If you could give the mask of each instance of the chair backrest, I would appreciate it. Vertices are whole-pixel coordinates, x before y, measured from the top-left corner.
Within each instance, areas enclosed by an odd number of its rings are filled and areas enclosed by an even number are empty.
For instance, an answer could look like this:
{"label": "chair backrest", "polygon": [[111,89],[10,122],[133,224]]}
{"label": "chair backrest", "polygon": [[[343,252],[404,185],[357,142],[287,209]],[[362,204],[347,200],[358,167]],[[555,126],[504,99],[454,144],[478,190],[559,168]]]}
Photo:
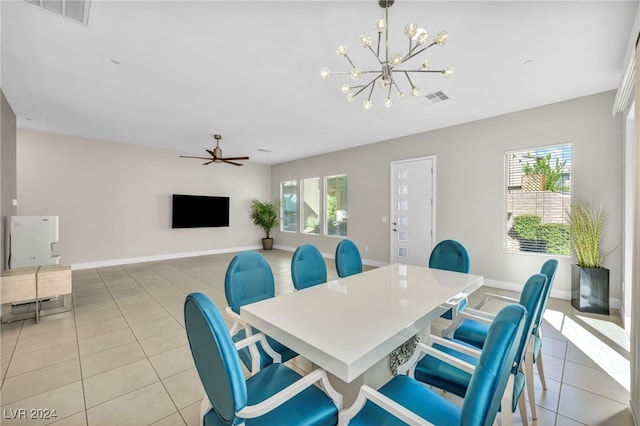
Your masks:
{"label": "chair backrest", "polygon": [[294,287],[298,290],[327,282],[327,271],[325,262],[319,250],[313,244],[303,244],[297,248],[293,255],[291,265],[291,274]]}
{"label": "chair backrest", "polygon": [[275,296],[275,283],[273,274],[270,266],[268,262],[260,253],[251,251],[240,253],[233,258],[227,269],[225,277],[225,294],[228,304],[234,312],[240,314],[240,307],[246,304],[251,303],[270,298]]}
{"label": "chair backrest", "polygon": [[363,271],[362,259],[359,250],[353,241],[346,239],[339,242],[336,248],[335,257],[336,270],[339,277],[341,278],[360,273]]}
{"label": "chair backrest", "polygon": [[536,318],[536,324],[541,325],[542,317],[546,309],[547,303],[549,299],[558,263],[557,259],[550,259],[545,261],[542,267],[540,273],[544,274],[547,278],[547,285],[545,295],[544,294],[541,307]]}
{"label": "chair backrest", "polygon": [[541,309],[544,296],[547,293],[548,283],[547,277],[543,274],[533,274],[526,282],[521,293],[519,303],[527,309],[523,329],[524,330],[518,346],[512,371],[515,375],[525,355],[527,346],[532,333],[535,332],[534,328]]}
{"label": "chair backrest", "polygon": [[526,310],[524,306],[517,304],[511,304],[502,308],[493,321],[489,329],[484,347],[479,358],[469,384],[461,409],[460,424],[468,426],[488,426],[493,424],[499,408],[507,384],[518,343],[522,335]]}
{"label": "chair backrest", "polygon": [[470,271],[470,257],[465,247],[460,243],[454,240],[443,240],[434,247],[430,255],[429,264],[429,268],[434,268],[467,273]]}
{"label": "chair backrest", "polygon": [[236,417],[235,413],[243,409],[247,404],[247,390],[240,363],[234,344],[230,336],[225,322],[216,306],[209,297],[201,293],[191,293],[185,298],[184,310],[185,328],[192,355],[197,371],[206,394],[222,424],[235,424]]}

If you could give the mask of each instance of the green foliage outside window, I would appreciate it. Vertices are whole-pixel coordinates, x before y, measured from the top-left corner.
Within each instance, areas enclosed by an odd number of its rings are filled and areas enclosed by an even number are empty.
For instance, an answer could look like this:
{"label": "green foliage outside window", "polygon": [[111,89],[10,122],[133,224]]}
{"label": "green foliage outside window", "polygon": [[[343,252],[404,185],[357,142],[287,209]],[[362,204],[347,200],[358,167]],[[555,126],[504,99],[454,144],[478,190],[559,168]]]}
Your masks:
{"label": "green foliage outside window", "polygon": [[551,155],[550,153],[542,157],[538,157],[533,164],[525,163],[523,166],[523,171],[525,175],[545,175],[545,190],[555,192],[562,189],[558,185],[561,180],[565,164],[564,160],[562,163],[557,157],[555,160],[555,166],[552,167],[551,162]]}
{"label": "green foliage outside window", "polygon": [[557,223],[542,223],[541,217],[534,215],[522,215],[514,217],[513,227],[518,239],[532,241],[544,241],[545,243],[543,252],[551,254],[564,255],[570,255],[570,246],[569,225]]}

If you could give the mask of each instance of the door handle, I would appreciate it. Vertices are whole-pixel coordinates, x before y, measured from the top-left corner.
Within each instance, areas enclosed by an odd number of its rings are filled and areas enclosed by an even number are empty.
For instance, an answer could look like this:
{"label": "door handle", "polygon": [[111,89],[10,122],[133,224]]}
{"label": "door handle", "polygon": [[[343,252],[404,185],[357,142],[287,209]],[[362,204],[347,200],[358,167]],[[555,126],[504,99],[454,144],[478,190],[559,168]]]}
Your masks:
{"label": "door handle", "polygon": [[396,228],[392,228],[392,231],[397,232],[397,229]]}

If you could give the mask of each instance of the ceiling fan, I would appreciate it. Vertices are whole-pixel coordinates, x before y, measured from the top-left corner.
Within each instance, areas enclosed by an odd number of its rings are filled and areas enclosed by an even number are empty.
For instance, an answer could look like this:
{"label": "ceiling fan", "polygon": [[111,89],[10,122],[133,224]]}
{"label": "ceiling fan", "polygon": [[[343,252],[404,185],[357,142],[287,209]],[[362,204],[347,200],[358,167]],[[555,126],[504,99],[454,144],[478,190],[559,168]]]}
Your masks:
{"label": "ceiling fan", "polygon": [[208,165],[212,163],[219,163],[223,162],[237,166],[242,166],[243,164],[235,162],[234,160],[249,160],[249,156],[233,157],[222,157],[222,150],[219,146],[219,141],[221,140],[222,136],[218,134],[212,135],[216,141],[216,147],[212,150],[206,149],[207,153],[209,153],[211,157],[188,156],[180,155],[181,158],[193,158],[207,160],[209,160],[202,165]]}

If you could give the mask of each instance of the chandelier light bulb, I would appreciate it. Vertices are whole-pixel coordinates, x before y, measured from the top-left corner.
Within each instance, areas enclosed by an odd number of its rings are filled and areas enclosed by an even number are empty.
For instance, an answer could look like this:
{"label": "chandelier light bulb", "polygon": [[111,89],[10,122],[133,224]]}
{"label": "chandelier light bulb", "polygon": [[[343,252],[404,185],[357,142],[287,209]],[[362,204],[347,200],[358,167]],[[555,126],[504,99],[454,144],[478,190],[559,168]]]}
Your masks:
{"label": "chandelier light bulb", "polygon": [[421,91],[420,87],[416,86],[413,86],[411,89],[411,95],[415,97],[419,96],[419,95]]}
{"label": "chandelier light bulb", "polygon": [[417,45],[423,45],[427,43],[428,39],[428,35],[426,31],[422,31],[418,33],[416,39]]}
{"label": "chandelier light bulb", "polygon": [[329,69],[325,67],[321,70],[321,74],[320,74],[322,79],[326,81],[327,80],[330,78],[331,74]]}
{"label": "chandelier light bulb", "polygon": [[347,100],[351,103],[354,103],[355,101],[355,95],[353,93],[349,93],[347,96]]}
{"label": "chandelier light bulb", "polygon": [[402,89],[398,91],[398,98],[401,99],[401,100],[406,98],[406,91]]}
{"label": "chandelier light bulb", "polygon": [[447,78],[451,77],[454,73],[454,69],[451,67],[446,67],[442,72],[445,78]]}
{"label": "chandelier light bulb", "polygon": [[384,102],[384,106],[387,108],[389,108],[391,107],[393,103],[391,97],[387,97]]}
{"label": "chandelier light bulb", "polygon": [[365,48],[370,46],[372,41],[372,39],[370,35],[368,34],[361,34],[358,38],[358,42],[360,46]]}
{"label": "chandelier light bulb", "polygon": [[427,59],[425,59],[422,63],[420,69],[424,71],[429,70],[431,66],[430,61]]}
{"label": "chandelier light bulb", "polygon": [[390,64],[393,68],[394,67],[401,64],[402,62],[402,55],[398,54],[399,53],[395,53],[391,55],[390,60]]}
{"label": "chandelier light bulb", "polygon": [[337,54],[344,57],[347,56],[348,52],[348,47],[345,45],[340,45],[337,49]]}
{"label": "chandelier light bulb", "polygon": [[349,94],[351,89],[349,84],[343,84],[341,88],[342,93],[347,94]]}
{"label": "chandelier light bulb", "polygon": [[355,67],[351,69],[351,76],[353,80],[359,80],[359,79],[361,75],[361,71],[359,68]]}
{"label": "chandelier light bulb", "polygon": [[375,21],[374,26],[376,30],[378,33],[382,33],[385,29],[387,25],[385,20],[384,19],[380,19]]}
{"label": "chandelier light bulb", "polygon": [[412,22],[412,23],[407,24],[404,31],[406,36],[410,39],[412,39],[417,34],[418,28],[416,24]]}
{"label": "chandelier light bulb", "polygon": [[434,40],[437,45],[443,45],[447,43],[449,36],[448,32],[446,31],[440,31],[436,36],[435,40]]}
{"label": "chandelier light bulb", "polygon": [[369,99],[365,99],[367,100],[363,101],[363,107],[368,110],[371,109],[372,109],[373,105],[372,101]]}
{"label": "chandelier light bulb", "polygon": [[389,80],[385,80],[384,78],[382,79],[381,79],[378,85],[380,89],[386,89],[389,85]]}

